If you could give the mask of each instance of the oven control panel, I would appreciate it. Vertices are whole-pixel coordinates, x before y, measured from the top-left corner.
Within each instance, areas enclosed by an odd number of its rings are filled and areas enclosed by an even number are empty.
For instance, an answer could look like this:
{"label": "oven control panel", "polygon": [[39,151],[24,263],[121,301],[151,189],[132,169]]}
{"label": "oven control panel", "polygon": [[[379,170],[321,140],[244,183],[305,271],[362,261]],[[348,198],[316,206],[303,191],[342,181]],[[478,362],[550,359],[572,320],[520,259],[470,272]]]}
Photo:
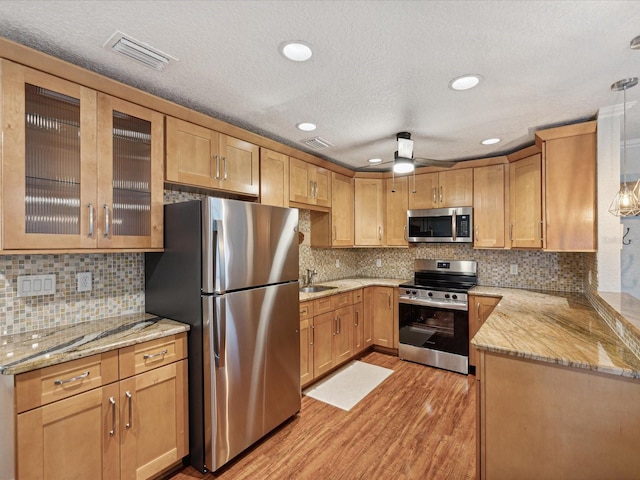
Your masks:
{"label": "oven control panel", "polygon": [[432,304],[440,306],[444,306],[449,305],[453,308],[462,306],[466,307],[468,303],[468,297],[466,293],[452,292],[424,289],[424,288],[405,286],[399,286],[399,300],[402,304],[403,300],[413,303],[419,303],[427,305]]}

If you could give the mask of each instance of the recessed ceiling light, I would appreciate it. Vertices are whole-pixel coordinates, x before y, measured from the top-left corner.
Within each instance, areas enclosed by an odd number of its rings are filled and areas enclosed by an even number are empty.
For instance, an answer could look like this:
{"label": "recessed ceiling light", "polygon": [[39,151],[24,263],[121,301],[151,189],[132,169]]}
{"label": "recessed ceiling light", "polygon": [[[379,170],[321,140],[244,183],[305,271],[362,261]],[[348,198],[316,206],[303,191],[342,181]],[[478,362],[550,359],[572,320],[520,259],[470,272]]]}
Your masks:
{"label": "recessed ceiling light", "polygon": [[449,85],[451,89],[460,91],[470,89],[476,86],[480,83],[481,77],[480,75],[472,74],[468,74],[456,78],[451,81]]}
{"label": "recessed ceiling light", "polygon": [[312,55],[312,51],[309,45],[303,42],[299,41],[289,41],[284,43],[280,45],[280,50],[283,56],[290,60],[298,62],[302,62],[306,61],[310,59]]}
{"label": "recessed ceiling light", "polygon": [[380,158],[372,158],[367,161],[371,164],[377,164],[382,162],[382,159]]}
{"label": "recessed ceiling light", "polygon": [[498,143],[502,140],[499,138],[489,138],[482,141],[481,144],[486,145],[493,145]]}
{"label": "recessed ceiling light", "polygon": [[301,122],[296,125],[296,126],[299,130],[307,132],[312,131],[313,131],[317,128],[315,124],[308,122]]}

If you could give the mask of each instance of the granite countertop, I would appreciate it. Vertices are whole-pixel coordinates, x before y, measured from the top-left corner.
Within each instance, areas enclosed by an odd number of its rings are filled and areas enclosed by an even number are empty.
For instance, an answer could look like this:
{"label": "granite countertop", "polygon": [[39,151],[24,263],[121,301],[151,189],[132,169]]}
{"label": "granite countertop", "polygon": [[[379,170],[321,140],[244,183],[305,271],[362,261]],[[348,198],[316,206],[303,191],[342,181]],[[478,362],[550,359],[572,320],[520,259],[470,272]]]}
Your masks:
{"label": "granite countertop", "polygon": [[478,286],[470,290],[471,294],[502,297],[499,303],[473,338],[472,343],[477,349],[503,354],[631,378],[640,378],[640,359],[629,349],[600,316],[583,295]]}
{"label": "granite countertop", "polygon": [[190,327],[186,324],[144,313],[138,313],[58,327],[4,336],[0,336],[0,374],[13,375],[69,361],[155,339],[188,331]]}
{"label": "granite countertop", "polygon": [[328,286],[337,287],[334,289],[312,293],[306,293],[300,292],[298,301],[303,302],[317,299],[319,298],[346,292],[366,287],[375,286],[385,286],[396,287],[403,283],[411,282],[413,280],[402,279],[380,278],[348,278],[350,279],[345,279],[314,283],[314,285]]}

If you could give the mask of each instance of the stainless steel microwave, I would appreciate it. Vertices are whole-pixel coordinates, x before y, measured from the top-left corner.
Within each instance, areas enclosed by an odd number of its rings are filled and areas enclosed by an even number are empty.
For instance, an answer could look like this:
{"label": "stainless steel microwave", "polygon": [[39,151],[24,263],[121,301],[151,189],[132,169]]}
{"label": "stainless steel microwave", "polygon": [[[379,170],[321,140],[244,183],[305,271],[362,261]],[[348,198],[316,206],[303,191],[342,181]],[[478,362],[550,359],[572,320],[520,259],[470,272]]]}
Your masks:
{"label": "stainless steel microwave", "polygon": [[408,210],[407,215],[407,223],[408,241],[412,243],[421,243],[425,242],[436,243],[468,243],[473,242],[473,207],[456,207],[451,208]]}

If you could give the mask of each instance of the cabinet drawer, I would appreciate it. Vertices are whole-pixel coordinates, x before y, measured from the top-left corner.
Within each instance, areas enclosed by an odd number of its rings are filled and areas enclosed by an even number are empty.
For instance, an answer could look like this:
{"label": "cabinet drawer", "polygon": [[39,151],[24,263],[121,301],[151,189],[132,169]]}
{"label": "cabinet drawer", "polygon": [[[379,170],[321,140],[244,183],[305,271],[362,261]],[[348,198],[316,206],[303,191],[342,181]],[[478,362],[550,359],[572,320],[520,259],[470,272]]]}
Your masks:
{"label": "cabinet drawer", "polygon": [[165,365],[178,361],[186,357],[187,348],[186,343],[186,333],[166,337],[126,347],[119,350],[119,371],[121,379],[126,378]]}
{"label": "cabinet drawer", "polygon": [[16,414],[47,404],[111,383],[118,380],[118,351],[112,351],[20,374],[16,376]]}
{"label": "cabinet drawer", "polygon": [[305,302],[300,304],[300,320],[312,318],[314,314],[313,302]]}
{"label": "cabinet drawer", "polygon": [[332,301],[333,296],[326,296],[321,298],[320,298],[313,301],[313,314],[314,316],[329,312],[333,310]]}
{"label": "cabinet drawer", "polygon": [[353,294],[353,302],[354,304],[359,303],[363,301],[363,289],[357,289],[352,292]]}
{"label": "cabinet drawer", "polygon": [[353,292],[348,292],[337,295],[331,296],[332,302],[332,306],[334,310],[342,307],[351,305],[354,303],[353,296]]}

